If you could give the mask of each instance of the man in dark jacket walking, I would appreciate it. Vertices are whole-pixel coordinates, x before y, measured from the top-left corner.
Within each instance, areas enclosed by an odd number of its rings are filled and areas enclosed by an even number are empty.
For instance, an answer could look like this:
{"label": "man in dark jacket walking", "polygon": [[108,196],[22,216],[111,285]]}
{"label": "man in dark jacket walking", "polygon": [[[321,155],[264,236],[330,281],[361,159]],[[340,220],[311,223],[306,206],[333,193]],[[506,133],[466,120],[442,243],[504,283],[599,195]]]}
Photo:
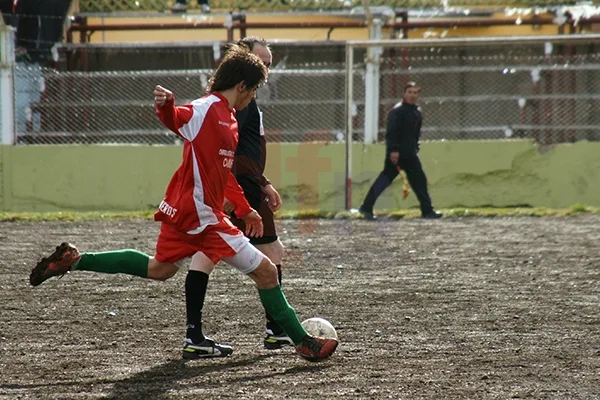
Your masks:
{"label": "man in dark jacket walking", "polygon": [[377,199],[381,194],[393,181],[399,173],[400,169],[404,170],[409,183],[419,201],[421,212],[423,218],[434,219],[440,218],[442,214],[435,211],[432,205],[427,186],[427,179],[418,156],[420,134],[422,122],[422,116],[417,103],[420,93],[420,87],[414,82],[408,82],[404,88],[403,101],[389,112],[386,133],[386,153],[383,170],[379,175],[371,187],[359,209],[360,213],[367,219],[374,219],[373,207]]}

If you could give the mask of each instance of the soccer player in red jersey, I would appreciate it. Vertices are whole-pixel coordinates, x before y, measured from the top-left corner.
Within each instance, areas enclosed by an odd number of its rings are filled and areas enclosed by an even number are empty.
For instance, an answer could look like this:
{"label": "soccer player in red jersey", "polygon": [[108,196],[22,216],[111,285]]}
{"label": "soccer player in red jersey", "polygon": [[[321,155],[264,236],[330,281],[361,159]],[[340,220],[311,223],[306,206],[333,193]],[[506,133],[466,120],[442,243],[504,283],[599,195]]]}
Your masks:
{"label": "soccer player in red jersey", "polygon": [[219,260],[223,260],[254,280],[257,286],[260,299],[266,311],[285,331],[292,340],[298,353],[306,359],[317,360],[329,357],[335,350],[338,344],[337,340],[311,337],[303,328],[294,310],[288,303],[280,287],[275,265],[251,244],[241,231],[232,224],[222,208],[226,198],[233,205],[235,214],[245,222],[247,236],[262,236],[263,228],[260,216],[251,208],[231,171],[238,139],[235,110],[245,108],[255,97],[256,90],[267,78],[267,69],[260,58],[246,48],[234,45],[229,50],[210,81],[208,94],[188,104],[176,107],[173,92],[160,86],[154,89],[156,112],[163,124],[184,140],[182,163],[171,179],[154,219],[162,222],[154,257],[129,249],[97,253],[80,253],[72,244],[62,243],[52,255],[41,260],[31,272],[30,282],[34,287],[53,276],[62,275],[73,269],[110,273],[125,273],[149,278],[156,271],[171,276],[177,271],[179,262],[188,258],[192,259],[185,284],[187,320],[186,339],[183,350],[183,358],[224,357],[233,353],[231,346],[220,344],[203,335],[201,322],[206,286],[202,281],[209,277],[204,271],[211,271]]}

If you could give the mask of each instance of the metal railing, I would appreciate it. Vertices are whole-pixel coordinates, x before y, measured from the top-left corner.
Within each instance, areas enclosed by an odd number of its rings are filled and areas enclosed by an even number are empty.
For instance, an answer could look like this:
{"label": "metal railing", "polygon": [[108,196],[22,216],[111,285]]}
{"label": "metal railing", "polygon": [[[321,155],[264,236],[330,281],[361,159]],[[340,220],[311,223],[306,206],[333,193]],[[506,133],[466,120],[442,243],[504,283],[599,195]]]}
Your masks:
{"label": "metal railing", "polygon": [[[362,7],[361,0],[232,0],[211,0],[210,5],[215,9],[221,9],[234,10],[238,9],[255,10],[279,10],[283,11],[298,10],[331,10],[356,7]],[[172,7],[174,0],[80,0],[79,4],[82,11],[87,12],[150,11],[166,11]],[[575,0],[524,0],[520,1],[508,0],[487,0],[484,5],[488,7],[501,8],[515,6],[526,7],[543,7],[569,5],[579,3]],[[412,0],[369,0],[370,6],[385,6],[401,8],[435,8],[440,7],[440,0],[425,0],[416,2]],[[445,2],[448,7],[482,7],[482,2],[478,0],[451,0]],[[191,0],[187,2],[189,8],[194,9],[199,8],[196,1]]]}

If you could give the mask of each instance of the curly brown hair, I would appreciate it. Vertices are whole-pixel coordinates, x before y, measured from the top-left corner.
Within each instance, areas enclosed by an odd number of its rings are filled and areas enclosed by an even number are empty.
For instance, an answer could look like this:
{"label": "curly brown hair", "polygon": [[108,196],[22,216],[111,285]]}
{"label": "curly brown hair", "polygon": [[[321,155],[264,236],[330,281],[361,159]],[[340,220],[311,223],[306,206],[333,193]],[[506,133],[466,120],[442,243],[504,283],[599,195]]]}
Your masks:
{"label": "curly brown hair", "polygon": [[255,36],[248,36],[241,39],[236,43],[239,45],[248,47],[251,51],[253,50],[255,45],[260,45],[266,48],[267,48],[271,49],[267,41],[263,38]]}
{"label": "curly brown hair", "polygon": [[206,92],[223,91],[235,87],[238,83],[243,82],[247,90],[254,90],[264,83],[268,75],[268,71],[261,59],[246,47],[235,44],[230,46],[216,71],[211,78]]}

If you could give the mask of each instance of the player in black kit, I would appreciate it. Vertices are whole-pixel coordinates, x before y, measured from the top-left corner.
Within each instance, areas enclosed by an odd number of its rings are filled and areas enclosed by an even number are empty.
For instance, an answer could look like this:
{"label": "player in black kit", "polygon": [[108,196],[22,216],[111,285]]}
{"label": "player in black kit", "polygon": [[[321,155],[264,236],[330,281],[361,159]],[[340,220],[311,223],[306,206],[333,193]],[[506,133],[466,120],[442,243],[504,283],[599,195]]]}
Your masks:
{"label": "player in black kit", "polygon": [[[232,170],[251,207],[257,210],[262,219],[264,230],[263,236],[259,238],[249,237],[251,243],[267,256],[277,266],[279,282],[281,286],[281,264],[284,248],[277,235],[273,213],[281,207],[281,199],[279,194],[264,175],[266,160],[266,141],[264,133],[262,112],[253,98],[248,107],[237,112],[236,117],[238,121],[239,141],[236,151],[234,165]],[[266,335],[264,341],[265,349],[278,349],[284,346],[293,345],[292,341],[278,324],[267,314],[266,319]],[[246,46],[261,58],[266,67],[270,68],[272,61],[272,55],[267,42],[263,38],[253,37],[247,37],[239,40],[238,45]],[[232,216],[231,221],[244,232],[245,225],[243,221]]]}

